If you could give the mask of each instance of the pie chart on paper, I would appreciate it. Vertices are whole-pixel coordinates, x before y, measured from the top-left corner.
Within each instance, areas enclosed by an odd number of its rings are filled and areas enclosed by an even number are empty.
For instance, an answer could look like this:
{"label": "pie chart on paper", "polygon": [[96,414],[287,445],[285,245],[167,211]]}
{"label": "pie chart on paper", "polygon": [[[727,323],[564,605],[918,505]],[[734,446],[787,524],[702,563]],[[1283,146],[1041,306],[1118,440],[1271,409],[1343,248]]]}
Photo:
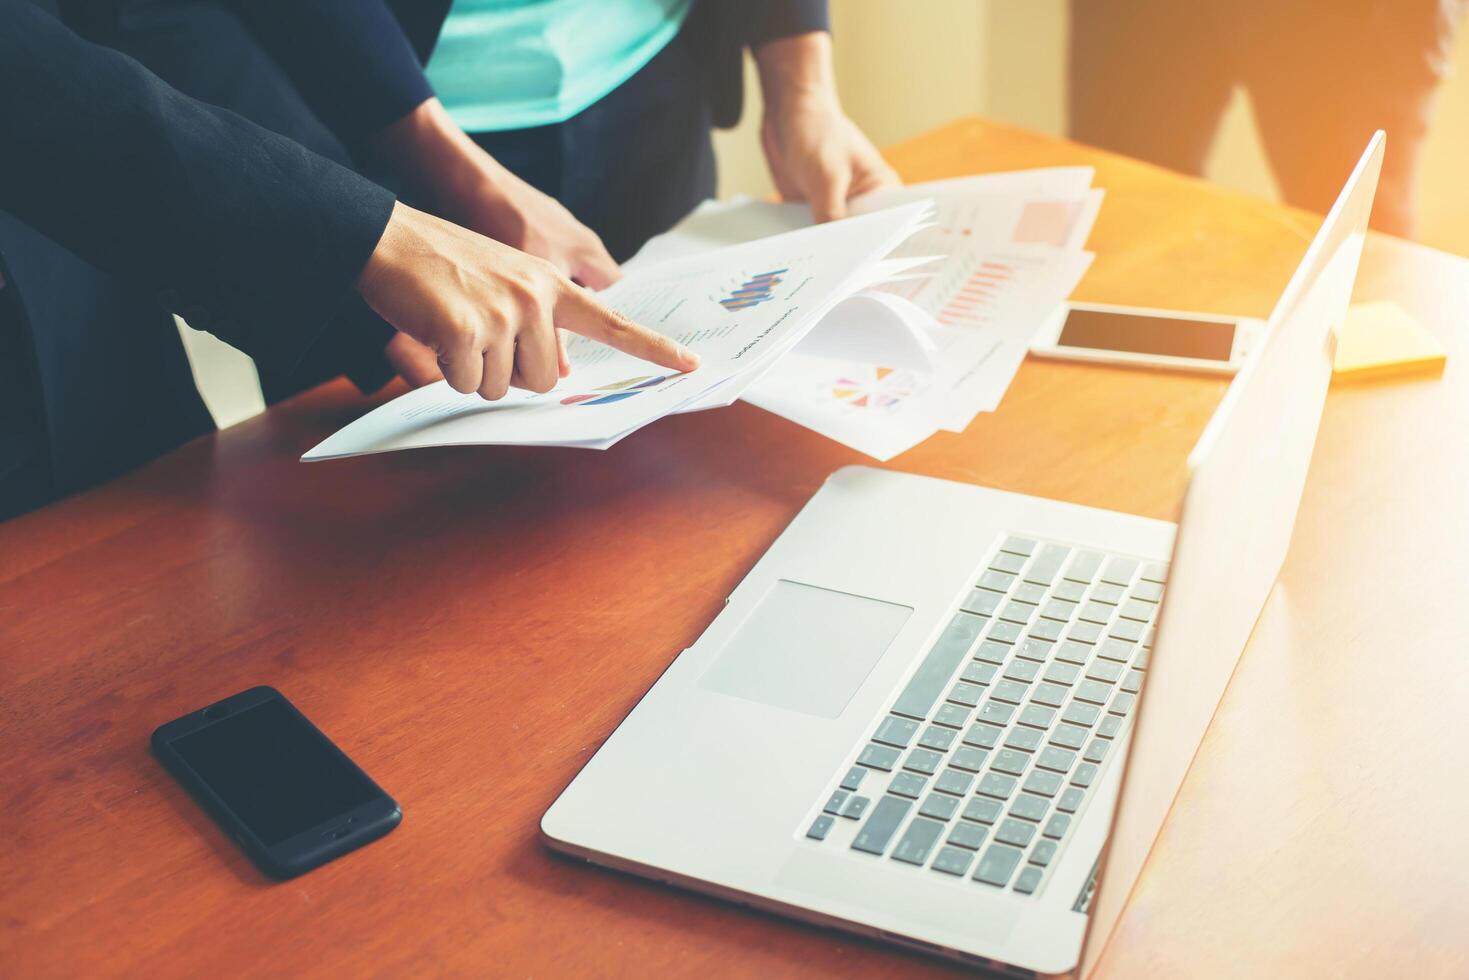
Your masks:
{"label": "pie chart on paper", "polygon": [[899,404],[914,393],[918,386],[916,377],[912,372],[892,368],[873,366],[848,369],[832,383],[829,392],[834,399],[853,409],[872,410],[887,409]]}

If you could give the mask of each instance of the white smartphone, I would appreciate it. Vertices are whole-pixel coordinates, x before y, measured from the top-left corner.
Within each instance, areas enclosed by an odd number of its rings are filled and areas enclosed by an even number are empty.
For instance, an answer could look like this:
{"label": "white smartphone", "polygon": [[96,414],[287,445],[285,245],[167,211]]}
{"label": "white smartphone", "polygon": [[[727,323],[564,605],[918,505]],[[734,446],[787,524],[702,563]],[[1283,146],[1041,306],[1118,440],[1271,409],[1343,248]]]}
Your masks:
{"label": "white smartphone", "polygon": [[1227,374],[1235,373],[1263,335],[1264,321],[1230,316],[1148,308],[1074,303],[1061,305],[1032,339],[1031,351],[1039,356],[1133,366]]}

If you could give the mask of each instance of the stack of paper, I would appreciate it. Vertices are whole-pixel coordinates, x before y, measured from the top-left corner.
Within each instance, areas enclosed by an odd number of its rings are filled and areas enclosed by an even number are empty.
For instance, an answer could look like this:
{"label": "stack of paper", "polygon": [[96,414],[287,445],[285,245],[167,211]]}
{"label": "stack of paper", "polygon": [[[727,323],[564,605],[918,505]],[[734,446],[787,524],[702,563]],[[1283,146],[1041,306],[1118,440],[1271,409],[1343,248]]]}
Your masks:
{"label": "stack of paper", "polygon": [[[1091,188],[1091,167],[1043,169],[942,181],[878,192],[852,202],[853,213],[862,214],[919,199],[934,200],[935,222],[906,241],[884,270],[891,278],[834,307],[811,336],[744,391],[744,399],[884,461],[940,430],[962,431],[978,412],[995,410],[1025,355],[1034,332],[1070,293],[1088,268],[1093,256],[1082,249],[1100,208],[1102,192]],[[671,232],[650,243],[628,267],[804,226],[810,221],[806,205],[743,201],[706,205]],[[900,354],[917,348],[926,353],[919,362]],[[897,330],[888,344],[875,338]]]}
{"label": "stack of paper", "polygon": [[605,448],[667,413],[730,404],[804,337],[837,302],[905,267],[882,261],[924,225],[933,208],[930,202],[918,200],[828,225],[794,230],[756,241],[658,263],[644,263],[598,297],[609,306],[697,351],[702,363],[696,371],[677,375],[585,338],[573,337],[568,347],[573,372],[549,394],[515,391],[496,403],[456,392],[442,382],[410,392],[358,419],[303,456],[308,461],[426,446],[500,444]]}

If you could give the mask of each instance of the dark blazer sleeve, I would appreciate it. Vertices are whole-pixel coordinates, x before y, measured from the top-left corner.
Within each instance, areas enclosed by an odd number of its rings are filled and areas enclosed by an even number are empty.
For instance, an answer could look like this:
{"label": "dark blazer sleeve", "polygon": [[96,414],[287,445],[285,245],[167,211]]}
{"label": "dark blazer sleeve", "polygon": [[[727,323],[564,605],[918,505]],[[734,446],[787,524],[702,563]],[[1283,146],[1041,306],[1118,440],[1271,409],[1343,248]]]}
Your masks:
{"label": "dark blazer sleeve", "polygon": [[353,290],[355,280],[384,230],[395,199],[387,190],[231,112],[188,99],[123,54],[85,41],[27,0],[0,0],[0,206],[96,266],[158,290],[164,306],[245,351],[270,369],[290,370]]}
{"label": "dark blazer sleeve", "polygon": [[[417,52],[398,17],[382,0],[237,0],[231,5],[286,71],[317,115],[346,143],[355,144],[402,117],[434,94],[423,71],[428,48]],[[449,5],[443,0],[418,0],[419,19],[437,14],[437,22],[426,42],[430,47]]]}
{"label": "dark blazer sleeve", "polygon": [[728,129],[738,124],[743,108],[743,55],[746,48],[753,48],[776,39],[814,31],[830,31],[827,0],[696,0],[685,28],[693,45],[703,53],[702,62],[712,125]]}
{"label": "dark blazer sleeve", "polygon": [[[728,6],[741,8],[741,21],[748,27],[743,40],[749,47],[755,47],[772,40],[809,32],[830,30],[827,0],[746,0],[741,4],[724,4]],[[720,2],[720,0],[704,0],[704,2]]]}

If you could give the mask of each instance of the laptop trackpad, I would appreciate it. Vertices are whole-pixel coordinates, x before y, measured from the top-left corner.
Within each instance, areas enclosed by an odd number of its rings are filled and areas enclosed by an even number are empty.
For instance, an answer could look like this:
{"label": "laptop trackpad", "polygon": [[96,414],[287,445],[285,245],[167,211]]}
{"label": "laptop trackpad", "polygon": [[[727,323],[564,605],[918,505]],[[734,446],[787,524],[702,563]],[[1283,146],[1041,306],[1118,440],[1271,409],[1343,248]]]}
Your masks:
{"label": "laptop trackpad", "polygon": [[826,718],[838,717],[911,615],[911,607],[780,579],[763,597],[726,644],[700,681],[700,687],[741,698]]}

